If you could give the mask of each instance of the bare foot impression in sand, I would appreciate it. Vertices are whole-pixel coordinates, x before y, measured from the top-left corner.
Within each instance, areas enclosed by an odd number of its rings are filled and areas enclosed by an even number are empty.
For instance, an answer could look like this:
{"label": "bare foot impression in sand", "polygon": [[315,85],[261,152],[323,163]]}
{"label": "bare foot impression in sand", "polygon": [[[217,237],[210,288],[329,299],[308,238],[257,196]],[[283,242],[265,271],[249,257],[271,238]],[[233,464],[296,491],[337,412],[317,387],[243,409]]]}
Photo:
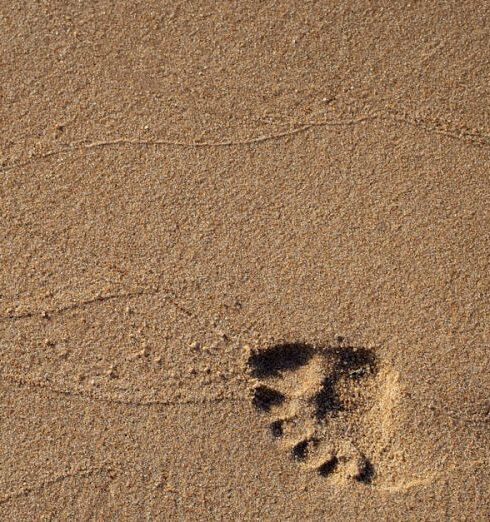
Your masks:
{"label": "bare foot impression in sand", "polygon": [[267,416],[270,433],[289,454],[292,459],[307,469],[314,470],[322,476],[344,481],[356,481],[363,484],[371,484],[376,474],[375,465],[359,446],[363,439],[367,411],[371,409],[376,396],[378,370],[374,352],[368,348],[339,345],[326,347],[299,343],[283,343],[265,349],[251,350],[248,356],[248,369],[254,380],[252,399],[254,407]]}

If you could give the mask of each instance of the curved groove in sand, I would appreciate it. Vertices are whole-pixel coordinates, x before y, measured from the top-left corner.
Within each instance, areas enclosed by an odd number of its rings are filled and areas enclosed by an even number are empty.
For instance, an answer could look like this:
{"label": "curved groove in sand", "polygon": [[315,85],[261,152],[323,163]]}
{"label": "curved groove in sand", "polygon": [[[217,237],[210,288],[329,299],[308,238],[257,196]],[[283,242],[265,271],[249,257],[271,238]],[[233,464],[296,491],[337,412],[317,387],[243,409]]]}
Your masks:
{"label": "curved groove in sand", "polygon": [[6,493],[0,494],[0,504],[4,504],[14,499],[27,496],[33,493],[39,492],[45,488],[72,478],[78,478],[85,479],[92,476],[110,472],[110,467],[105,466],[94,468],[81,468],[77,470],[57,476],[51,479],[45,480],[37,484],[29,484],[16,490]]}
{"label": "curved groove in sand", "polygon": [[[86,479],[95,475],[110,474],[113,470],[113,466],[107,464],[99,467],[89,468],[82,468],[66,473],[60,474],[54,478],[42,481],[36,484],[28,484],[23,487],[1,494],[0,495],[0,505],[19,498],[25,497],[39,492],[46,488],[73,478],[78,479]],[[393,493],[406,492],[414,488],[434,483],[439,480],[447,478],[447,472],[456,469],[455,467],[445,471],[431,473],[427,476],[391,484],[374,486],[374,490],[382,492]],[[479,465],[488,465],[488,461],[479,460],[467,462],[464,466],[457,467],[458,470],[467,469],[471,469]],[[209,487],[216,487],[216,484]],[[227,485],[222,487],[229,487]]]}
{"label": "curved groove in sand", "polygon": [[55,395],[89,401],[103,402],[109,404],[114,404],[131,407],[175,406],[200,405],[222,403],[238,403],[245,402],[248,398],[237,396],[225,396],[217,395],[214,397],[190,398],[179,400],[139,399],[127,399],[107,394],[98,395],[90,391],[85,391],[65,389],[50,385],[40,381],[28,379],[10,374],[2,373],[0,376],[0,381],[6,382],[19,387],[42,390]]}
{"label": "curved groove in sand", "polygon": [[129,300],[141,296],[150,295],[155,295],[160,291],[156,290],[154,291],[142,290],[141,291],[129,292],[118,294],[113,294],[101,295],[73,303],[63,305],[57,308],[38,310],[31,310],[16,314],[11,314],[0,316],[0,322],[11,321],[16,321],[30,318],[38,316],[47,318],[52,315],[58,315],[68,311],[81,309],[91,305],[96,305],[115,300]]}
{"label": "curved groove in sand", "polygon": [[112,293],[104,295],[99,295],[78,301],[65,304],[55,308],[39,310],[28,310],[21,313],[11,313],[0,316],[0,322],[17,321],[29,319],[33,318],[48,319],[52,316],[61,315],[70,311],[83,309],[87,307],[101,305],[108,302],[122,300],[128,301],[143,296],[150,296],[163,295],[163,299],[170,303],[177,311],[188,318],[196,321],[204,327],[207,331],[212,332],[220,338],[235,339],[235,335],[228,331],[224,331],[215,324],[207,322],[197,315],[192,312],[190,308],[179,302],[179,297],[175,291],[166,287],[154,287],[149,289],[143,289],[118,293]]}
{"label": "curved groove in sand", "polygon": [[362,116],[347,120],[313,121],[301,123],[291,130],[275,134],[261,135],[242,140],[228,140],[212,142],[200,141],[189,142],[183,141],[159,140],[143,140],[139,138],[117,138],[110,140],[90,142],[74,142],[66,145],[60,149],[32,155],[28,160],[0,167],[0,173],[26,166],[36,161],[68,153],[100,148],[108,148],[120,146],[169,146],[187,148],[213,148],[254,145],[273,140],[285,138],[303,133],[315,127],[330,127],[351,126],[370,121],[378,121],[395,122],[414,127],[429,133],[463,141],[469,144],[482,147],[490,146],[490,133],[485,130],[469,130],[450,123],[442,123],[437,121],[409,116],[399,113],[388,112]]}

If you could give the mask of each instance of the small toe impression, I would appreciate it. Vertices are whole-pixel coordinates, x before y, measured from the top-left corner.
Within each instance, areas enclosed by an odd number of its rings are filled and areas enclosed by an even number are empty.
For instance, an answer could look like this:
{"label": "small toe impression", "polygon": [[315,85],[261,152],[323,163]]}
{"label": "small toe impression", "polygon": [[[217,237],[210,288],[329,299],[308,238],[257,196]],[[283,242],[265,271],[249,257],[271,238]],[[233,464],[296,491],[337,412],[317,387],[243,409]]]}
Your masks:
{"label": "small toe impression", "polygon": [[307,457],[308,453],[308,449],[309,441],[307,440],[303,440],[295,445],[291,451],[293,459],[297,460],[298,461],[305,461]]}
{"label": "small toe impression", "polygon": [[333,456],[317,468],[317,471],[320,476],[325,477],[326,477],[334,473],[337,468],[339,461],[337,457]]}
{"label": "small toe impression", "polygon": [[277,406],[283,403],[285,399],[284,395],[280,392],[267,386],[262,385],[255,387],[252,401],[254,406],[259,410],[266,411],[270,411],[272,406]]}
{"label": "small toe impression", "polygon": [[365,459],[363,464],[359,472],[354,478],[356,481],[367,485],[372,483],[375,473],[374,467],[372,463],[367,459]]}
{"label": "small toe impression", "polygon": [[278,438],[282,437],[284,433],[283,426],[283,422],[282,420],[278,420],[273,422],[270,426],[271,433],[274,438]]}

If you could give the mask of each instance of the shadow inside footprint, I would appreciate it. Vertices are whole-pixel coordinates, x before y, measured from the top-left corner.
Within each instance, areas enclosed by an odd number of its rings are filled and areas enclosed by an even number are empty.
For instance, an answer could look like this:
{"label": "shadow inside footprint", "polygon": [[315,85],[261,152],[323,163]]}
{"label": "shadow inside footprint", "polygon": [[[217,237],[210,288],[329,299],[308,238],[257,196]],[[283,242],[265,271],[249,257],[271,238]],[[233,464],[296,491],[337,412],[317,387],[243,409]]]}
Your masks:
{"label": "shadow inside footprint", "polygon": [[283,422],[282,420],[278,420],[273,422],[270,426],[271,431],[272,435],[274,438],[278,438],[282,437],[284,433],[283,426]]}
{"label": "shadow inside footprint", "polygon": [[293,447],[292,452],[292,457],[296,460],[302,461],[306,460],[306,458],[308,454],[308,442],[309,441],[305,440],[298,443]]}
{"label": "shadow inside footprint", "polygon": [[272,406],[279,405],[283,403],[285,399],[284,395],[278,391],[268,387],[268,386],[261,385],[256,387],[254,391],[254,395],[252,400],[254,405],[257,409],[265,411],[269,411]]}
{"label": "shadow inside footprint", "polygon": [[372,373],[374,370],[375,361],[373,352],[365,348],[342,347],[331,350],[332,354],[336,360],[332,373],[324,379],[321,389],[314,398],[315,406],[315,416],[320,421],[324,419],[329,415],[334,416],[339,411],[343,410],[344,406],[337,392],[338,384],[341,379],[347,378],[353,381],[358,381]]}
{"label": "shadow inside footprint", "polygon": [[308,344],[296,343],[285,343],[273,347],[265,351],[261,351],[252,353],[249,359],[249,364],[252,376],[259,378],[265,378],[277,376],[280,371],[289,370],[294,370],[306,364],[314,353],[314,348]]}
{"label": "shadow inside footprint", "polygon": [[370,371],[374,370],[375,360],[374,353],[370,350],[366,348],[358,348],[346,347],[344,348],[339,348],[335,349],[335,352],[338,357],[337,371],[340,372],[348,373],[351,378],[360,378]]}
{"label": "shadow inside footprint", "polygon": [[339,462],[337,457],[334,456],[319,467],[317,471],[320,476],[326,477],[334,473],[337,467]]}
{"label": "shadow inside footprint", "polygon": [[334,414],[342,409],[342,404],[335,388],[337,378],[335,375],[326,378],[323,382],[321,389],[314,397],[315,407],[315,415],[318,420],[322,420],[329,414],[335,415]]}
{"label": "shadow inside footprint", "polygon": [[372,481],[374,477],[375,472],[373,464],[368,460],[366,459],[364,463],[364,467],[363,468],[360,472],[355,478],[355,480],[361,483],[366,484],[371,484]]}

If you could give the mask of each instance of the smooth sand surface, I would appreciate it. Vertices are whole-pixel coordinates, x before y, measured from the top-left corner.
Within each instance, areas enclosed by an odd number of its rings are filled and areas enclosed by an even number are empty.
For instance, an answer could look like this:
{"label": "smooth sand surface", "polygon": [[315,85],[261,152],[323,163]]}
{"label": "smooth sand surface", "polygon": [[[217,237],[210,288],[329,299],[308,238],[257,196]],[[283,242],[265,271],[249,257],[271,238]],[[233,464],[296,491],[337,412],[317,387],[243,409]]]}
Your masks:
{"label": "smooth sand surface", "polygon": [[0,408],[0,516],[2,520],[248,520],[253,521],[486,520],[490,519],[489,352],[490,7],[487,2],[95,2],[14,2],[0,4]]}

